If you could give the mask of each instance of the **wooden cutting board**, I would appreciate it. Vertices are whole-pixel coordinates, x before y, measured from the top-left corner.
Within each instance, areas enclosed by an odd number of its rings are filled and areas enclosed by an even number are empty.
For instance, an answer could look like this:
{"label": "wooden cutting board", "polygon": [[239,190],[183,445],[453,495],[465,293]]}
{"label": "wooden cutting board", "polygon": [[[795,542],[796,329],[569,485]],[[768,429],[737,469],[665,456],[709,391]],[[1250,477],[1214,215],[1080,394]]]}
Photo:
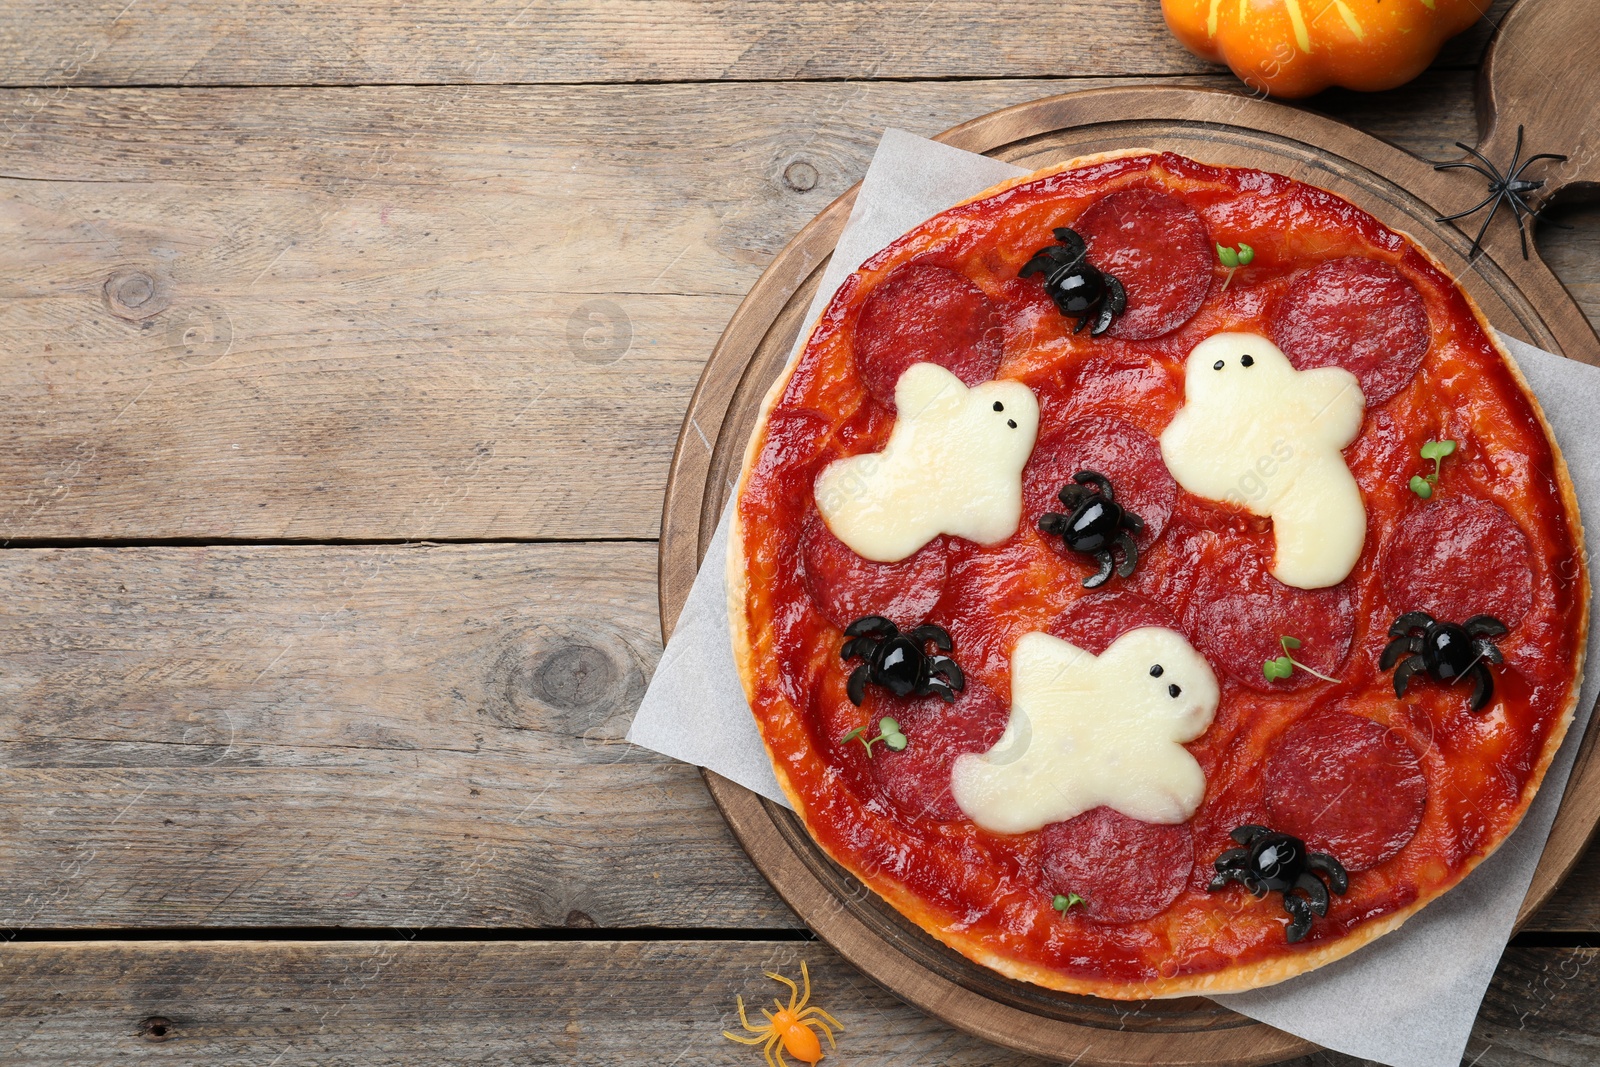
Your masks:
{"label": "wooden cutting board", "polygon": [[[1412,237],[1455,273],[1497,328],[1550,351],[1600,367],[1600,343],[1580,309],[1532,248],[1523,260],[1513,211],[1504,204],[1483,239],[1485,254],[1468,264],[1467,253],[1484,213],[1447,225],[1434,220],[1470,207],[1489,194],[1487,179],[1469,169],[1435,170],[1433,164],[1334,120],[1231,92],[1133,86],[1069,94],[1004,109],[943,132],[936,140],[1033,169],[1092,153],[1137,147],[1179,152],[1207,162],[1271,170],[1335,192]],[[935,942],[827,858],[791,812],[709,771],[707,785],[732,829],[760,870],[802,918],[859,969],[919,1008],[977,1036],[1021,1052],[1084,1065],[1158,1064],[1205,1065],[1263,1064],[1311,1052],[1317,1046],[1197,998],[1130,1003],[1061,994],[1001,977]],[[762,397],[786,361],[856,195],[854,187],[823,211],[781,251],[731,318],[692,397],[669,477],[660,544],[660,609],[664,635],[670,635],[734,482]],[[1535,163],[1523,177],[1545,179],[1532,202],[1596,187],[1600,165],[1600,100],[1586,50],[1600,37],[1600,5],[1590,0],[1521,0],[1503,22],[1481,72],[1479,150],[1502,171],[1511,158],[1519,125],[1525,128],[1523,153],[1565,153],[1569,161]],[[1519,916],[1519,924],[1547,898],[1581,853],[1600,817],[1600,765],[1593,730],[1585,740],[1552,833]]]}

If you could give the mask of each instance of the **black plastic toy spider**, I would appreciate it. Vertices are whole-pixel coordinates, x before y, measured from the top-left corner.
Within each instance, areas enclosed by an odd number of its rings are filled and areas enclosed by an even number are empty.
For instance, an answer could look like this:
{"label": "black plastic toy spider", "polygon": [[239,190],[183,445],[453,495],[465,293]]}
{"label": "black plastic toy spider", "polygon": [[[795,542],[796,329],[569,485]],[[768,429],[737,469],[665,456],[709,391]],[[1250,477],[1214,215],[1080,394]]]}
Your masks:
{"label": "black plastic toy spider", "polygon": [[1380,659],[1380,668],[1386,670],[1399,664],[1393,678],[1397,696],[1403,696],[1415,674],[1423,671],[1439,682],[1451,684],[1465,677],[1472,677],[1473,689],[1469,706],[1473,712],[1481,711],[1493,697],[1493,680],[1487,663],[1501,664],[1504,658],[1492,640],[1507,633],[1507,628],[1500,620],[1485,614],[1474,616],[1459,624],[1437,621],[1425,611],[1403,614],[1388,631],[1392,639],[1385,648]]}
{"label": "black plastic toy spider", "polygon": [[1464,168],[1476,171],[1489,180],[1489,196],[1466,211],[1438,218],[1437,222],[1449,222],[1468,216],[1492,204],[1488,215],[1473,241],[1467,257],[1470,263],[1482,252],[1481,242],[1502,203],[1509,203],[1516,216],[1523,258],[1529,258],[1526,222],[1538,220],[1542,210],[1529,207],[1526,197],[1546,184],[1541,180],[1524,179],[1520,176],[1532,164],[1541,160],[1567,161],[1568,156],[1550,153],[1532,155],[1519,163],[1523,144],[1523,127],[1519,125],[1513,156],[1504,175],[1481,153],[1459,141],[1456,146],[1469,153],[1484,165],[1479,165],[1470,161],[1455,161],[1435,165],[1436,170]]}
{"label": "black plastic toy spider", "polygon": [[[1330,902],[1329,891],[1342,895],[1348,889],[1348,875],[1341,863],[1331,855],[1310,851],[1301,839],[1257,825],[1244,825],[1233,830],[1230,836],[1244,847],[1225,851],[1213,862],[1217,873],[1208,886],[1209,891],[1220,890],[1232,882],[1238,882],[1259,899],[1272,890],[1281,893],[1284,909],[1293,919],[1285,929],[1288,943],[1297,943],[1309,932],[1313,917],[1326,915]],[[1315,872],[1326,874],[1327,885]]]}
{"label": "black plastic toy spider", "polygon": [[844,632],[847,639],[841,650],[841,660],[860,657],[864,661],[851,674],[847,684],[847,695],[856,706],[861,705],[865,697],[865,686],[869,683],[883,687],[896,697],[938,695],[947,703],[954,703],[954,693],[965,688],[964,674],[954,660],[944,655],[929,655],[924,648],[930,641],[941,653],[952,650],[952,639],[942,627],[930,624],[921,625],[903,635],[892,621],[882,616],[868,616],[855,620]]}
{"label": "black plastic toy spider", "polygon": [[[1096,588],[1108,580],[1114,568],[1119,576],[1125,578],[1132,574],[1138,562],[1137,548],[1132,536],[1143,529],[1142,519],[1116,503],[1112,483],[1102,475],[1090,469],[1073,474],[1073,483],[1061,488],[1058,497],[1069,513],[1045,513],[1039,518],[1038,527],[1043,533],[1060,535],[1069,549],[1094,556],[1099,564],[1099,571],[1082,582],[1085,588]],[[1116,566],[1111,549],[1115,546],[1121,549],[1124,561]]]}
{"label": "black plastic toy spider", "polygon": [[1126,309],[1126,292],[1119,279],[1088,264],[1086,243],[1073,229],[1054,228],[1053,233],[1059,243],[1039,250],[1019,272],[1019,278],[1043,273],[1045,291],[1062,315],[1076,319],[1075,333],[1080,331],[1093,319],[1091,335],[1098,336],[1107,330],[1116,316]]}

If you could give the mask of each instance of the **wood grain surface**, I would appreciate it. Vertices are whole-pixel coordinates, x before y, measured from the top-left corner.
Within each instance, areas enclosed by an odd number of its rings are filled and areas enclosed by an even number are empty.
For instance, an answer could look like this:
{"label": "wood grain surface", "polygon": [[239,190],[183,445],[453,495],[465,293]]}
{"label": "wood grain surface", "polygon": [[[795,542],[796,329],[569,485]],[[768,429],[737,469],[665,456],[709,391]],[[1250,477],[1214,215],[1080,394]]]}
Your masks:
{"label": "wood grain surface", "polygon": [[[237,941],[9,945],[0,985],[7,1011],[0,1030],[12,1062],[70,1067],[133,1062],[201,1064],[493,1064],[518,1065],[670,1064],[745,1067],[761,1063],[759,1052],[725,1041],[720,1032],[739,1027],[733,996],[742,994],[751,1013],[783,989],[762,975],[770,969],[796,978],[805,960],[813,981],[813,1000],[844,1024],[837,1062],[855,1067],[1042,1067],[1042,1060],[1020,1057],[947,1028],[896,1001],[818,942],[508,942],[336,941],[316,943]],[[1591,1005],[1600,949],[1508,949],[1467,1050],[1472,1067],[1589,1063],[1600,1037]],[[1370,1061],[1320,1051],[1284,1067],[1361,1067]]]}
{"label": "wood grain surface", "polygon": [[[107,0],[68,5],[19,0],[0,7],[0,65],[6,84],[30,86],[159,84],[202,85],[512,83],[992,77],[996,76],[1165,75],[1209,69],[1169,37],[1155,0],[1128,3],[979,5],[906,0],[811,3],[804,0],[424,0],[352,4],[321,0]],[[1511,0],[1491,0],[1484,20],[1447,46],[1439,62],[1452,67],[1475,66],[1493,26]]]}
{"label": "wood grain surface", "polygon": [[[0,149],[0,330],[7,339],[0,393],[13,401],[0,425],[0,541],[421,539],[654,538],[672,444],[709,349],[762,267],[809,218],[859,178],[885,125],[928,134],[1005,105],[1108,81],[982,82],[681,86],[241,90],[73,90],[49,95]],[[1473,130],[1468,74],[1443,73],[1381,99],[1345,94],[1318,103],[1422,155],[1446,159]],[[1600,228],[1547,229],[1543,247],[1600,317]],[[27,111],[28,91],[0,92],[0,108]]]}
{"label": "wood grain surface", "polygon": [[[1235,83],[1171,42],[1154,2],[1008,7],[902,0],[874,3],[468,0],[335,4],[322,0],[97,0],[68,6],[23,0],[0,15],[0,459],[0,903],[0,1006],[0,1064],[172,1064],[760,1063],[715,1034],[733,1021],[732,995],[767,996],[762,969],[811,961],[821,1003],[851,1024],[838,1063],[1033,1064],[904,1007],[818,943],[801,940],[798,920],[750,866],[693,771],[619,741],[659,654],[654,550],[667,467],[684,410],[712,344],[770,258],[821,208],[859,179],[884,126],[930,134],[1011,103],[1138,79],[1213,87]],[[1592,1061],[1600,852],[1590,853],[1507,953],[1467,1053],[1484,1067]],[[1390,94],[1325,93],[1309,104],[1432,159],[1473,138],[1472,73],[1506,0],[1418,81]],[[1590,315],[1600,322],[1600,209],[1558,205],[1539,249]],[[1360,1061],[1321,1052],[1294,1067],[1353,1067]],[[345,940],[354,926],[394,939]]]}
{"label": "wood grain surface", "polygon": [[654,546],[633,544],[19,550],[0,551],[0,649],[0,758],[8,802],[0,805],[0,928],[200,926],[606,926],[783,927],[797,922],[746,861],[711,805],[695,771],[621,740],[660,650],[654,611]]}

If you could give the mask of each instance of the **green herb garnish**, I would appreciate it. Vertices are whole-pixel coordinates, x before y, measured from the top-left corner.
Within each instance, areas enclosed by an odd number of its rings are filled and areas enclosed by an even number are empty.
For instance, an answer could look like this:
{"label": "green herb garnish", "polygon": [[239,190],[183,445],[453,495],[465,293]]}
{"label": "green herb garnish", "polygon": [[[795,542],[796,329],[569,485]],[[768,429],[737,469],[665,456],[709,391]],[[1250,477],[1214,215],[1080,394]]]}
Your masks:
{"label": "green herb garnish", "polygon": [[1237,248],[1217,244],[1216,249],[1219,261],[1229,270],[1221,291],[1226,290],[1236,269],[1253,261],[1254,255],[1253,248],[1249,245],[1241,242]]}
{"label": "green herb garnish", "polygon": [[1338,680],[1322,673],[1292,658],[1290,653],[1303,645],[1299,639],[1284,634],[1280,639],[1280,645],[1285,653],[1281,657],[1264,661],[1263,672],[1266,679],[1272,681],[1289,678],[1297,667],[1314,676],[1334,684]]}
{"label": "green herb garnish", "polygon": [[1052,902],[1053,908],[1064,915],[1074,906],[1086,904],[1086,899],[1075,893],[1070,893],[1066,895],[1054,895]]}
{"label": "green herb garnish", "polygon": [[872,754],[872,745],[881,742],[894,751],[902,751],[907,747],[908,739],[901,730],[897,721],[889,716],[884,716],[879,720],[880,732],[878,736],[869,739],[865,735],[868,727],[858,727],[850,731],[840,739],[840,744],[847,744],[853,740],[859,740],[863,745],[869,759]]}
{"label": "green herb garnish", "polygon": [[1434,470],[1426,476],[1413,475],[1409,483],[1410,489],[1420,498],[1425,500],[1431,498],[1434,488],[1438,484],[1442,460],[1456,451],[1458,442],[1448,440],[1428,440],[1420,449],[1421,459],[1433,461]]}

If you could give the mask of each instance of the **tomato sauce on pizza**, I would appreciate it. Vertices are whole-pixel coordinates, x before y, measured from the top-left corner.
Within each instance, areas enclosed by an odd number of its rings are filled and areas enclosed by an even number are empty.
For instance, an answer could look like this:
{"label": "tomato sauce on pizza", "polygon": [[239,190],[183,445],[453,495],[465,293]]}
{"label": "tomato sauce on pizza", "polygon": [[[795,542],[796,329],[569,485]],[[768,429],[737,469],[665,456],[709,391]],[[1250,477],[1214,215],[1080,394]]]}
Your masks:
{"label": "tomato sauce on pizza", "polygon": [[[1573,490],[1535,401],[1461,288],[1413,243],[1338,196],[1282,176],[1149,152],[1076,162],[1007,184],[929,220],[865,263],[843,283],[768,401],[743,470],[729,564],[736,660],[779,779],[811,834],[834,859],[944,943],[1003,973],[1058,989],[1126,999],[1265,985],[1347,954],[1453,886],[1512,831],[1529,803],[1571,718],[1588,620],[1585,564]],[[1271,440],[1225,491],[1191,492],[1204,453],[1173,469],[1175,419],[1190,404],[1197,434],[1211,433],[1198,394],[1211,371],[1247,377],[1255,410],[1276,418],[1276,378],[1290,407],[1301,382],[1335,386],[1310,425],[1348,408],[1358,420],[1317,459],[1298,436]],[[1082,739],[1016,709],[1065,687],[1098,695],[1087,730],[1129,731],[1189,700],[1159,758],[1204,775],[1177,815],[1178,787],[1145,788],[1147,746],[1120,771],[1067,752]],[[995,479],[960,474],[968,432],[920,425],[951,394],[969,398],[952,427],[986,416],[1034,440],[1006,473],[1021,499],[1015,530],[1000,539],[943,532]],[[1353,481],[1366,517],[1340,581],[1288,583],[1286,554],[1324,552],[1323,501],[1291,498],[1312,470]],[[879,509],[888,524],[934,515],[914,552],[865,551],[826,498],[892,467],[903,491]],[[865,666],[886,638],[885,620],[940,665],[916,691],[897,696]],[[1083,314],[1029,262],[1048,248],[1111,279]],[[1304,851],[1289,871],[1327,887],[1325,915],[1306,910],[1315,888],[1276,889],[1261,880],[1270,834]],[[1033,809],[1076,812],[1054,821],[996,801],[1006,821],[986,828],[970,814],[1019,768],[1030,768]],[[1110,516],[1109,548],[1080,552],[1065,536],[1073,501]],[[1038,412],[997,391],[1007,382],[1027,386]],[[1254,253],[1232,269],[1218,259],[1218,246]],[[1202,344],[1244,354],[1192,362]],[[1136,677],[1104,674],[1137,651]],[[1449,441],[1448,456],[1422,459],[1424,444]],[[1060,745],[1062,773],[1042,751]]]}

